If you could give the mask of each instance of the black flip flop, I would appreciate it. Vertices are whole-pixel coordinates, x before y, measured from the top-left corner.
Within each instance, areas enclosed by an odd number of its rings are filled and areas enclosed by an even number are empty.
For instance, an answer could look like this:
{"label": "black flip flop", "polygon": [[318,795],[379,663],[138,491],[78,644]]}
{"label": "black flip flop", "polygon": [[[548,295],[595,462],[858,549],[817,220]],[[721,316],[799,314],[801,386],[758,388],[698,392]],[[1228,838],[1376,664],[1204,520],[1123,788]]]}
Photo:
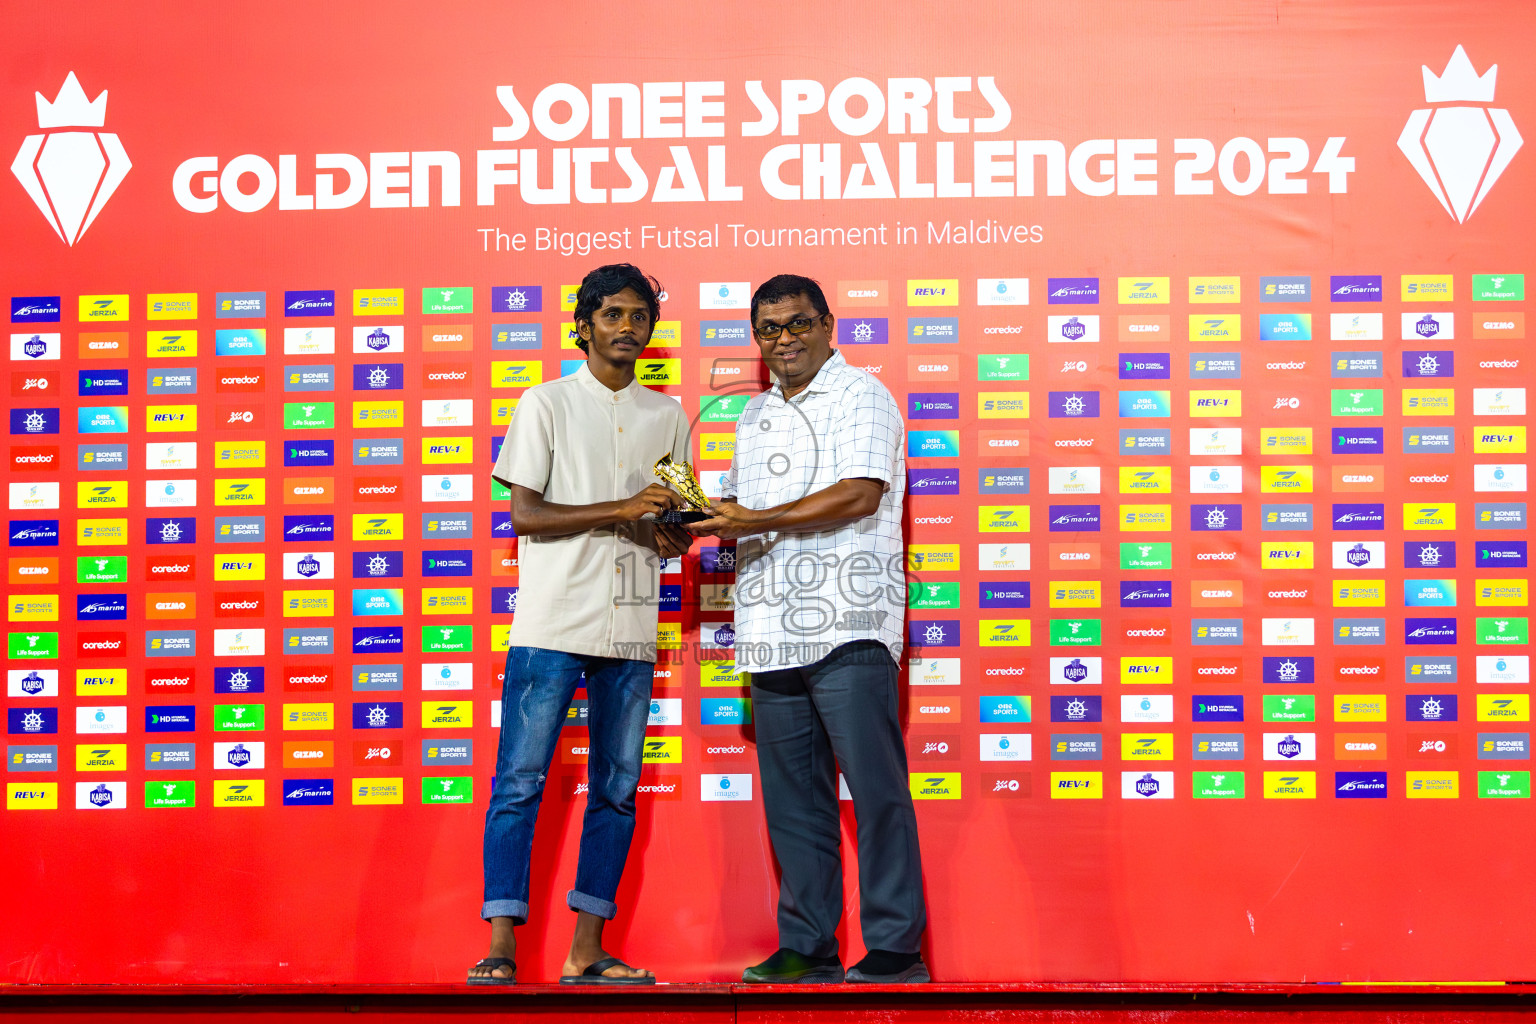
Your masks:
{"label": "black flip flop", "polygon": [[485,968],[493,971],[498,968],[508,968],[512,973],[511,977],[503,978],[490,974],[482,977],[468,976],[465,981],[469,985],[491,985],[508,986],[516,984],[516,964],[512,959],[501,957],[488,957],[477,962],[471,969],[480,968]]}
{"label": "black flip flop", "polygon": [[609,977],[603,973],[616,966],[630,967],[618,958],[609,956],[599,960],[588,966],[579,976],[561,976],[560,984],[575,985],[581,984],[592,985],[653,985],[656,981],[655,976],[633,977]]}

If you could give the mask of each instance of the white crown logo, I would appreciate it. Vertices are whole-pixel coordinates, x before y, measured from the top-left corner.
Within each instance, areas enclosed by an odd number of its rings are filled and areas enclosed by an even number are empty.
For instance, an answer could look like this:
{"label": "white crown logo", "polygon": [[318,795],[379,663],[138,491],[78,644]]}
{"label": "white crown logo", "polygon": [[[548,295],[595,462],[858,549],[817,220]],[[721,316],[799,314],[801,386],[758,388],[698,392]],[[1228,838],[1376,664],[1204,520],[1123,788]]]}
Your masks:
{"label": "white crown logo", "polygon": [[1482,77],[1478,76],[1463,47],[1459,44],[1440,76],[1436,76],[1427,66],[1421,66],[1426,102],[1435,103],[1463,101],[1488,103],[1493,101],[1498,67],[1494,64]]}
{"label": "white crown logo", "polygon": [[72,247],[83,235],[133,166],[115,133],[56,129],[98,129],[104,126],[108,94],[104,89],[94,101],[89,100],[72,70],[51,103],[40,93],[35,94],[38,125],[45,133],[26,136],[10,169],[60,238]]}
{"label": "white crown logo", "polygon": [[[1399,148],[1448,213],[1463,224],[1482,202],[1524,142],[1506,109],[1481,106],[1454,105],[1413,111],[1398,140]],[[1498,68],[1495,63],[1479,78],[1463,47],[1459,44],[1439,77],[1426,66],[1421,66],[1426,102],[1436,104],[1485,104],[1493,102]]]}
{"label": "white crown logo", "polygon": [[108,93],[104,90],[93,102],[88,99],[75,74],[71,71],[51,104],[42,93],[35,93],[38,127],[45,129],[68,127],[89,127],[98,128],[104,126]]}

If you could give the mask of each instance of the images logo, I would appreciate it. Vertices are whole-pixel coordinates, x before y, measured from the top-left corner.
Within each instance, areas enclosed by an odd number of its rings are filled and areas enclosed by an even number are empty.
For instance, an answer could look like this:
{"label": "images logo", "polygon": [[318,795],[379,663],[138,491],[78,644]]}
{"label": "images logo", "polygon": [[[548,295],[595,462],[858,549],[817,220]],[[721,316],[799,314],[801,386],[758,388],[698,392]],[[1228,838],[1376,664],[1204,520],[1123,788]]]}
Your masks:
{"label": "images logo", "polygon": [[[1482,106],[1457,105],[1415,110],[1409,117],[1397,145],[1438,200],[1459,223],[1464,223],[1486,196],[1524,142],[1506,109]],[[1493,101],[1498,67],[1494,64],[1479,78],[1463,47],[1458,45],[1439,77],[1426,66],[1421,66],[1426,103],[1442,104],[1455,101],[1486,104]]]}
{"label": "images logo", "polygon": [[10,169],[61,239],[71,246],[83,235],[133,166],[115,133],[86,131],[48,131],[59,128],[101,128],[105,123],[107,94],[104,90],[91,102],[71,70],[52,104],[40,93],[35,93],[38,125],[45,132],[26,137]]}

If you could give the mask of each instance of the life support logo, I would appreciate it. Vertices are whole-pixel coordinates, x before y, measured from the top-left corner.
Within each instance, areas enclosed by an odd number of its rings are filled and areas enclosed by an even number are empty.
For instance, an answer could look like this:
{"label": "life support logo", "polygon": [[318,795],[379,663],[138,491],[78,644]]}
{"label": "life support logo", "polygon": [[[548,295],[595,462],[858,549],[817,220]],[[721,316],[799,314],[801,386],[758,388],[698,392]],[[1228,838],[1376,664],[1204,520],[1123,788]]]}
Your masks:
{"label": "life support logo", "polygon": [[40,93],[35,93],[38,124],[43,133],[26,136],[11,166],[12,172],[59,237],[71,246],[81,238],[133,166],[116,134],[92,130],[104,127],[108,94],[104,89],[94,101],[89,100],[72,70],[51,103]]}
{"label": "life support logo", "polygon": [[1493,103],[1498,66],[1494,64],[1480,77],[1462,46],[1458,45],[1439,77],[1426,66],[1421,66],[1426,103],[1451,105],[1413,111],[1398,140],[1398,146],[1446,211],[1462,224],[1474,213],[1524,142],[1507,110],[1486,105]]}

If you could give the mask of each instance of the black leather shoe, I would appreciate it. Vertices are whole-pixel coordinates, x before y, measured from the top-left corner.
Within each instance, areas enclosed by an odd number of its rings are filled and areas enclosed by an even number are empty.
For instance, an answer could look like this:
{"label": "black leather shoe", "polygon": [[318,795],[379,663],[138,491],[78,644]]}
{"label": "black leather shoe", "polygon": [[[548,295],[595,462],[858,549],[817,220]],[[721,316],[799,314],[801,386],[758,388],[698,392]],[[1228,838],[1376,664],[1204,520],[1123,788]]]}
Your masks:
{"label": "black leather shoe", "polygon": [[870,950],[864,958],[846,972],[846,980],[851,983],[894,984],[927,983],[931,980],[928,970],[919,953],[904,954],[875,949]]}
{"label": "black leather shoe", "polygon": [[835,984],[844,981],[844,971],[838,957],[808,957],[792,949],[781,948],[766,960],[745,970],[741,979],[747,983],[809,984],[826,983]]}

